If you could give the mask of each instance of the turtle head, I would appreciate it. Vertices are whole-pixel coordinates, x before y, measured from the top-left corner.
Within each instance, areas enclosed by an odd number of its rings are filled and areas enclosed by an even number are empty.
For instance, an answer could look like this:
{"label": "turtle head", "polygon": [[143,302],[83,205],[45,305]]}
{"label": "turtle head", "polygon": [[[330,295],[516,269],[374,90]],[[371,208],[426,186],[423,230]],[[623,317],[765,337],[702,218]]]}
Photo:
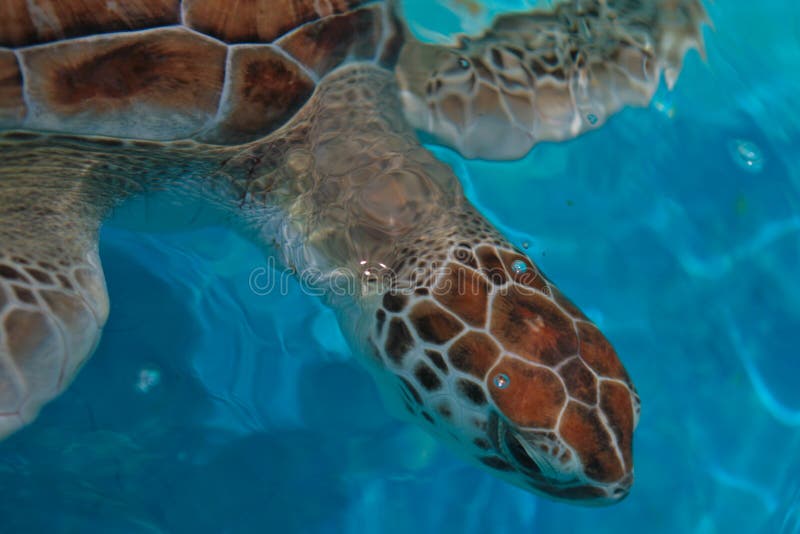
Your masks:
{"label": "turtle head", "polygon": [[374,315],[370,344],[390,380],[382,381],[394,389],[405,410],[426,427],[499,476],[523,488],[555,498],[589,504],[609,504],[626,496],[633,480],[632,435],[638,417],[639,399],[613,348],[596,327],[548,281],[525,255],[496,241],[476,244],[462,243],[452,246],[445,259],[430,261],[415,257],[416,265],[428,268],[409,278],[408,287],[386,290]]}

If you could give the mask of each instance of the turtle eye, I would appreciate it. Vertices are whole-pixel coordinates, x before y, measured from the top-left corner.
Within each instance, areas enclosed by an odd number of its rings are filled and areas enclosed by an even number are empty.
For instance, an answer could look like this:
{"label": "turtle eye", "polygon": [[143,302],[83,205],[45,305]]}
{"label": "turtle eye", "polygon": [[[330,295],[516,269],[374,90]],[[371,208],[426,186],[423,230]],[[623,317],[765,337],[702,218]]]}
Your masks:
{"label": "turtle eye", "polygon": [[458,64],[462,69],[466,70],[470,68],[470,64],[469,60],[461,56],[458,60]]}

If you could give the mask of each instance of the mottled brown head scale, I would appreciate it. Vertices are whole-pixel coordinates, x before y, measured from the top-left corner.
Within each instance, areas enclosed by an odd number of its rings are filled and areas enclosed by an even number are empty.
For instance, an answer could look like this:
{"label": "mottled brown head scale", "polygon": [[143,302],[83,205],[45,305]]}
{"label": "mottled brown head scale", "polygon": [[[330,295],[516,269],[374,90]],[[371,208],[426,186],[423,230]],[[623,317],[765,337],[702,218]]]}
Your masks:
{"label": "mottled brown head scale", "polygon": [[613,503],[626,495],[633,481],[632,437],[640,406],[634,387],[611,345],[579,309],[562,295],[524,254],[492,241],[473,245],[462,242],[452,248],[424,291],[390,291],[384,295],[379,312],[380,323],[373,332],[386,366],[401,378],[409,412],[422,417],[430,429],[456,441],[458,446],[472,451],[477,461],[515,484],[558,498],[594,504]]}
{"label": "mottled brown head scale", "polygon": [[155,140],[193,139],[225,146],[258,140],[286,123],[309,98],[320,78],[346,61],[369,61],[392,67],[403,40],[397,21],[386,4],[362,0],[246,0],[234,2],[219,0],[135,0],[120,2],[93,0],[62,2],[52,0],[11,0],[0,5],[0,127]]}

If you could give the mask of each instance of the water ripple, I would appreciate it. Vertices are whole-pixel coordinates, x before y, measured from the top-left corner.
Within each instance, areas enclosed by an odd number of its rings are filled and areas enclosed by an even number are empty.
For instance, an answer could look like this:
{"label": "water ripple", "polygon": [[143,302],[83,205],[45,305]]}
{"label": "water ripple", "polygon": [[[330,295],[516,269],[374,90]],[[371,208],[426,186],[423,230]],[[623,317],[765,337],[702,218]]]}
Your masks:
{"label": "water ripple", "polygon": [[724,319],[727,325],[727,330],[731,336],[733,348],[743,366],[760,403],[769,414],[783,425],[794,427],[800,427],[800,410],[794,410],[786,406],[774,396],[756,367],[750,346],[742,337],[739,329],[736,325],[729,311],[725,310]]}

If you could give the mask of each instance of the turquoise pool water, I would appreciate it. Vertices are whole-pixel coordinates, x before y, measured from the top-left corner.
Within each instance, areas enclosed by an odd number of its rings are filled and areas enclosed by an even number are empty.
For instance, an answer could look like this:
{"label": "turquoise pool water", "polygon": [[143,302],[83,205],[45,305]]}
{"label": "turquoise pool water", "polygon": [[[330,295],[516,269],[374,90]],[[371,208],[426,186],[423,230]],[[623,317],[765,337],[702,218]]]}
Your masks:
{"label": "turquoise pool water", "polygon": [[[674,93],[661,92],[650,109],[628,109],[599,130],[568,143],[539,145],[525,160],[509,163],[464,162],[449,151],[436,151],[458,171],[474,201],[541,265],[556,283],[596,320],[617,348],[639,388],[644,407],[635,442],[636,480],[631,496],[616,506],[601,509],[579,508],[531,496],[460,460],[417,428],[388,416],[369,377],[352,361],[331,312],[290,284],[286,295],[257,296],[248,288],[249,275],[264,262],[255,248],[223,229],[145,233],[139,227],[159,205],[139,206],[139,216],[121,214],[103,230],[102,249],[113,311],[100,347],[67,394],[45,409],[37,423],[0,445],[0,533],[171,533],[175,532],[450,533],[800,532],[800,107],[800,10],[789,0],[727,1],[708,6],[716,30],[706,30],[708,62],[692,52]],[[419,24],[447,33],[464,23],[417,0],[406,5]],[[506,0],[496,8],[520,7]]]}

